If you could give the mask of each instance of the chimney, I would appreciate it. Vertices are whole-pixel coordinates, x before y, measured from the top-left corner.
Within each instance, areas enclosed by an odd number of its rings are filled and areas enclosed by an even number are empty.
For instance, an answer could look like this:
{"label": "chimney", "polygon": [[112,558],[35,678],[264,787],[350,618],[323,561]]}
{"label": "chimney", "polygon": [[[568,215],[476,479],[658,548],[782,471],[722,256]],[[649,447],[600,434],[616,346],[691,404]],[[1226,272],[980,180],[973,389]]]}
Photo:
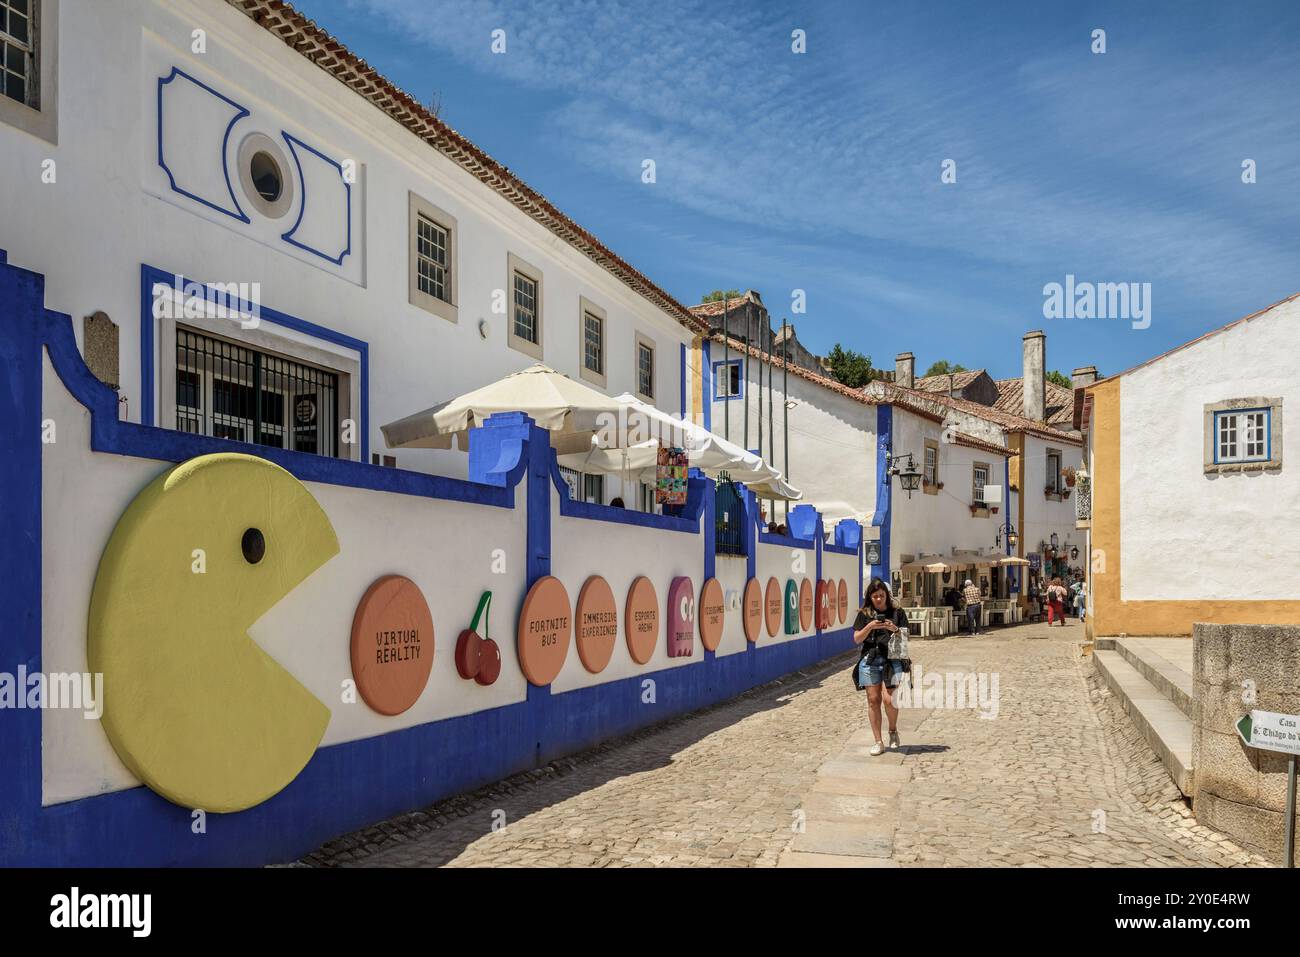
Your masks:
{"label": "chimney", "polygon": [[915,359],[913,353],[908,352],[896,355],[895,384],[901,387],[911,389],[915,387]]}
{"label": "chimney", "polygon": [[1037,422],[1045,421],[1045,372],[1046,358],[1045,333],[1039,330],[1026,333],[1023,338],[1023,376],[1022,381],[1024,417]]}
{"label": "chimney", "polygon": [[1074,369],[1072,373],[1072,388],[1077,390],[1095,383],[1098,379],[1097,367],[1093,366],[1088,366]]}

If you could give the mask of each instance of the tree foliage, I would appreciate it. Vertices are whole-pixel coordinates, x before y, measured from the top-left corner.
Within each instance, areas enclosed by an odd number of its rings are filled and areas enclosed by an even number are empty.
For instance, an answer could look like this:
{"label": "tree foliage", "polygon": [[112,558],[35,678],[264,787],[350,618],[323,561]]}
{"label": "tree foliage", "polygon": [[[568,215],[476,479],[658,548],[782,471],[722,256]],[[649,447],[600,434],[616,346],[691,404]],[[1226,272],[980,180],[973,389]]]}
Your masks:
{"label": "tree foliage", "polygon": [[742,298],[742,293],[736,289],[728,290],[715,290],[705,295],[701,301],[703,303],[722,301],[725,299],[738,299]]}
{"label": "tree foliage", "polygon": [[1073,384],[1071,379],[1058,370],[1052,370],[1046,374],[1046,381],[1053,383],[1063,388],[1069,389],[1073,390]]}
{"label": "tree foliage", "polygon": [[924,377],[953,374],[968,371],[963,365],[950,363],[946,360],[940,360],[933,363],[924,374]]}
{"label": "tree foliage", "polygon": [[837,381],[851,388],[860,388],[876,377],[876,372],[873,368],[870,356],[859,353],[851,349],[845,349],[841,344],[836,343],[826,358],[832,377]]}

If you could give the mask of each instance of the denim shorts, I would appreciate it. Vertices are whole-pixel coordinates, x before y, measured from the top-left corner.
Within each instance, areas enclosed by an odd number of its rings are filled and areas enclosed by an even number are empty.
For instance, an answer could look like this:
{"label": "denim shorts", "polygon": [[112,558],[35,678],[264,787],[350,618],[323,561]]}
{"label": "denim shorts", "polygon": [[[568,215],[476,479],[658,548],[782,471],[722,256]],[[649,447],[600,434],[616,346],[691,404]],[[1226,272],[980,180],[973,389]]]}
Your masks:
{"label": "denim shorts", "polygon": [[[870,664],[864,656],[859,665],[859,674],[862,686],[866,687],[884,683],[890,688],[897,687],[901,679],[903,672],[902,662],[893,660],[887,662],[882,659]],[[886,680],[886,664],[888,668],[888,677]]]}

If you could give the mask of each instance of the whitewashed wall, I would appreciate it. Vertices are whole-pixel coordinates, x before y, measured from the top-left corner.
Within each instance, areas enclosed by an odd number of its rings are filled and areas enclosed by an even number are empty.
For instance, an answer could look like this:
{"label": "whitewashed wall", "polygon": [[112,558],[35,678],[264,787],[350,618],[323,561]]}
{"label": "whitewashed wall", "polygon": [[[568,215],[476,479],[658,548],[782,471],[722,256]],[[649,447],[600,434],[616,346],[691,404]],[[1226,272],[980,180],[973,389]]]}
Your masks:
{"label": "whitewashed wall", "polygon": [[[751,358],[743,398],[730,401],[712,401],[711,430],[743,446],[745,415],[749,418],[749,449],[759,448],[758,423],[761,401],[763,454],[779,469],[786,470],[785,403],[787,397],[796,404],[788,412],[789,435],[788,454],[790,483],[804,492],[803,502],[818,507],[828,527],[845,516],[869,523],[875,504],[877,406],[853,399],[795,374],[788,375],[788,397],[783,388],[782,372],[777,368],[771,401],[774,423],[768,409],[767,368]],[[720,343],[713,343],[712,361],[724,360]],[[784,521],[785,508],[778,502],[775,513],[777,522]],[[764,368],[762,391],[758,385],[759,368]],[[726,408],[730,406],[730,428],[726,427]],[[769,428],[774,431],[769,444]]]}
{"label": "whitewashed wall", "polygon": [[747,651],[748,642],[744,634],[743,617],[743,596],[747,581],[746,574],[747,562],[745,558],[737,557],[726,558],[718,557],[715,564],[715,575],[723,589],[725,598],[734,591],[738,606],[734,608],[728,605],[724,621],[723,637],[715,653],[718,657]]}
{"label": "whitewashed wall", "polygon": [[[816,580],[816,554],[813,548],[797,549],[775,544],[756,542],[755,576],[765,597],[768,580],[774,576],[780,584],[783,602],[785,598],[786,581],[793,579],[799,588],[806,578],[815,592]],[[815,615],[808,629],[802,629],[794,635],[784,634],[784,603],[781,624],[775,636],[769,636],[765,619],[756,644],[760,647],[797,639],[815,633]],[[798,560],[803,562],[801,571],[794,571]]]}
{"label": "whitewashed wall", "polygon": [[[60,31],[59,142],[56,147],[0,123],[0,244],[13,264],[45,274],[48,307],[71,314],[80,339],[82,317],[102,309],[121,327],[121,387],[132,420],[140,420],[140,264],[145,263],[207,282],[260,282],[264,305],[370,344],[370,447],[384,451],[380,425],[524,367],[534,361],[506,345],[506,318],[491,311],[493,291],[506,288],[508,251],[543,270],[544,362],[577,377],[580,295],[607,310],[608,393],[634,389],[635,333],[652,337],[658,348],[657,404],[670,412],[680,412],[680,346],[692,338],[680,324],[226,3],[181,0],[104,0],[65,5]],[[296,219],[296,211],[270,225],[251,210],[249,225],[172,192],[157,162],[156,82],[176,65],[250,110],[226,144],[229,160],[247,131],[288,132],[332,156],[356,160],[358,172],[353,192],[353,252],[339,268],[277,239]],[[408,189],[459,218],[459,323],[453,324],[408,303],[407,249]],[[463,453],[398,451],[400,466],[464,476],[467,464]],[[207,31],[206,53],[191,53],[191,32],[198,26]],[[57,182],[41,183],[42,162],[56,160]],[[490,324],[488,339],[479,338],[479,318]]]}
{"label": "whitewashed wall", "polygon": [[[525,582],[525,529],[522,488],[514,510],[307,482],[337,532],[341,551],[251,627],[249,636],[332,711],[322,745],[336,744],[523,700],[527,690],[516,660],[514,633]],[[100,555],[124,509],[148,483],[172,464],[90,451],[89,414],[66,390],[46,360],[44,373],[45,415],[57,424],[57,440],[43,447],[42,671],[85,673],[87,614]],[[350,634],[357,603],[373,581],[385,574],[402,574],[418,584],[429,605],[435,629],[435,657],[428,684],[415,705],[399,716],[381,716],[362,702],[342,703],[343,682],[351,677]],[[64,801],[139,784],[117,757],[97,720],[86,720],[79,710],[43,710],[44,803]],[[480,593],[492,590],[491,635],[502,650],[503,670],[496,684],[484,688],[457,675],[453,655],[456,637],[470,622]],[[500,548],[509,556],[505,574],[492,573],[492,550]]]}
{"label": "whitewashed wall", "polygon": [[[1122,591],[1123,600],[1292,600],[1300,598],[1300,566],[1294,561],[1300,508],[1300,415],[1295,405],[1300,395],[1300,368],[1296,363],[1296,332],[1300,325],[1300,302],[1293,301],[1126,374],[1120,382],[1120,499]],[[1208,476],[1203,473],[1204,407],[1209,402],[1259,396],[1283,398],[1283,463],[1281,471]]]}
{"label": "whitewashed wall", "polygon": [[945,426],[895,406],[893,422],[893,439],[895,454],[911,452],[918,467],[923,470],[925,441],[929,439],[939,442],[938,480],[946,486],[932,496],[919,489],[909,497],[896,480],[892,493],[892,522],[890,552],[891,573],[902,567],[904,555],[952,555],[953,549],[992,552],[999,527],[1006,521],[1005,501],[996,515],[973,517],[970,508],[973,498],[973,467],[976,460],[990,465],[989,484],[1005,487],[1004,459],[990,452],[945,441]]}
{"label": "whitewashed wall", "polygon": [[1024,438],[1025,458],[1024,469],[1025,481],[1020,493],[1024,498],[1024,520],[1019,529],[1025,555],[1035,552],[1041,542],[1050,542],[1053,533],[1057,534],[1059,543],[1058,554],[1068,555],[1071,547],[1080,548],[1080,559],[1071,561],[1071,565],[1082,566],[1086,552],[1086,540],[1084,531],[1075,528],[1076,489],[1071,489],[1069,498],[1059,501],[1048,498],[1044,490],[1048,480],[1047,451],[1050,447],[1061,452],[1062,469],[1069,468],[1079,469],[1083,464],[1082,446],[1026,434]]}
{"label": "whitewashed wall", "polygon": [[[562,669],[551,686],[554,694],[659,670],[701,662],[704,654],[697,627],[692,656],[672,657],[667,656],[667,602],[669,587],[676,576],[690,577],[697,601],[703,582],[703,539],[701,535],[560,515],[558,499],[552,498],[552,547],[551,574],[565,584],[571,604],[575,604],[583,583],[592,575],[604,576],[613,592],[619,628],[612,659],[601,673],[593,675],[584,667],[572,641]],[[659,633],[651,659],[642,666],[631,658],[626,639],[625,614],[627,594],[633,581],[644,574],[655,587],[659,611]]]}

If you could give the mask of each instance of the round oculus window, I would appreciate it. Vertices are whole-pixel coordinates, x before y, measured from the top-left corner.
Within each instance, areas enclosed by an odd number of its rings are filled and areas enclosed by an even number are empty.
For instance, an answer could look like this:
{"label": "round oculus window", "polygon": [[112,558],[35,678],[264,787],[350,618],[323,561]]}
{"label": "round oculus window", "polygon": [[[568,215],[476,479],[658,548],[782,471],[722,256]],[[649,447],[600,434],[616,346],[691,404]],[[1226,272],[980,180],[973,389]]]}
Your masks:
{"label": "round oculus window", "polygon": [[239,176],[243,192],[253,206],[263,215],[269,218],[281,218],[288,212],[293,200],[293,181],[287,159],[277,143],[265,134],[254,133],[243,139],[238,152]]}

